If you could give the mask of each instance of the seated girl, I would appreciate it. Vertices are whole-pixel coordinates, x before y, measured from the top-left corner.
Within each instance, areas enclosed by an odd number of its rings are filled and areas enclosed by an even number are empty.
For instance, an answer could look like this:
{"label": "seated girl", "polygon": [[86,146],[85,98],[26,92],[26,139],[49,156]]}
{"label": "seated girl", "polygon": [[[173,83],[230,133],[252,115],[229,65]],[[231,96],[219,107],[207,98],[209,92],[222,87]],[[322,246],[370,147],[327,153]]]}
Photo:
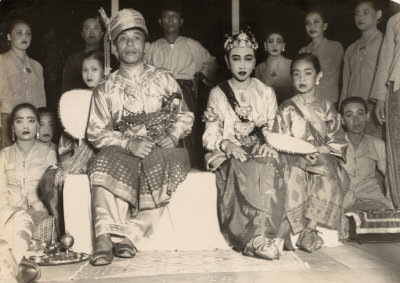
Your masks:
{"label": "seated girl", "polygon": [[363,98],[354,96],[344,99],[341,105],[341,111],[347,133],[346,137],[349,143],[346,155],[346,161],[344,167],[348,174],[350,179],[350,185],[349,189],[345,195],[343,205],[345,211],[352,210],[370,210],[389,209],[393,208],[393,203],[384,196],[382,180],[378,174],[386,175],[386,152],[384,140],[365,134],[365,128],[367,120],[367,103]]}
{"label": "seated girl", "polygon": [[278,154],[267,146],[264,139],[266,133],[272,129],[277,108],[276,98],[273,89],[257,79],[249,77],[255,68],[256,59],[255,55],[258,44],[250,31],[242,31],[241,33],[228,38],[224,45],[226,53],[225,60],[233,76],[228,80],[223,82],[211,90],[207,109],[204,114],[206,128],[203,137],[203,145],[207,150],[213,152],[206,155],[207,168],[215,169],[218,192],[218,212],[220,227],[226,239],[233,245],[236,250],[241,251],[246,255],[270,260],[279,258],[281,252],[283,248],[283,234],[280,228],[284,213],[283,208],[284,186],[284,167],[279,161]]}
{"label": "seated girl", "polygon": [[290,170],[285,201],[285,211],[292,230],[294,234],[301,232],[296,245],[309,253],[321,247],[324,243],[321,237],[317,234],[316,225],[322,225],[332,229],[338,229],[340,223],[346,176],[344,171],[339,165],[340,161],[344,161],[347,144],[342,126],[341,116],[336,112],[332,103],[316,95],[315,88],[322,76],[321,69],[318,58],[310,53],[301,53],[292,61],[291,70],[293,85],[297,93],[294,97],[283,102],[280,106],[276,126],[278,132],[304,140],[316,146],[318,152],[304,156],[300,155],[287,155]]}
{"label": "seated girl", "polygon": [[39,138],[39,141],[57,151],[57,146],[52,141],[54,137],[55,131],[56,121],[53,112],[48,109],[44,107],[38,109],[40,116]]}

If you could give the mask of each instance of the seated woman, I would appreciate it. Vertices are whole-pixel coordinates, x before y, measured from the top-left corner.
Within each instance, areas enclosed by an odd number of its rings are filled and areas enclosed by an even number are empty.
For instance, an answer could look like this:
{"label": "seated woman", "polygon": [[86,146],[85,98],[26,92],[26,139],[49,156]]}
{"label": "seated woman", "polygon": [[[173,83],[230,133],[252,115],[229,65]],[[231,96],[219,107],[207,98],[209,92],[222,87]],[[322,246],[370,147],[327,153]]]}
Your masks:
{"label": "seated woman", "polygon": [[[10,114],[13,144],[0,151],[0,205],[1,209],[0,218],[0,278],[7,278],[8,282],[13,282],[17,274],[22,282],[35,282],[40,276],[40,270],[37,264],[22,258],[29,245],[33,230],[33,225],[38,224],[37,220],[47,216],[47,211],[37,195],[38,184],[46,168],[56,163],[56,151],[36,140],[39,126],[39,115],[36,108],[32,104],[24,103],[16,106]],[[21,271],[16,270],[15,264],[19,264]]]}
{"label": "seated woman", "polygon": [[280,229],[284,214],[283,208],[284,186],[284,169],[279,160],[278,154],[267,146],[264,139],[266,133],[272,129],[277,108],[276,98],[273,89],[257,79],[249,77],[255,68],[256,59],[255,54],[258,45],[251,31],[242,31],[241,33],[228,38],[224,45],[226,53],[225,60],[232,74],[231,78],[211,90],[207,109],[204,114],[206,128],[203,137],[203,144],[206,149],[213,152],[206,155],[207,167],[216,172],[216,179],[218,191],[218,204],[220,228],[226,238],[238,251],[242,251],[245,255],[258,257],[269,260],[278,258],[283,248],[283,234]]}
{"label": "seated woman", "polygon": [[317,233],[316,228],[317,224],[326,226],[332,229],[338,229],[340,223],[346,176],[344,170],[339,166],[339,162],[344,160],[347,143],[343,129],[341,116],[336,112],[332,103],[316,95],[315,88],[322,76],[321,69],[318,58],[310,53],[302,53],[293,60],[291,70],[293,85],[297,93],[294,97],[283,102],[280,106],[276,126],[278,132],[298,138],[311,143],[318,148],[318,152],[304,156],[300,155],[287,155],[290,172],[287,188],[287,194],[285,200],[285,211],[292,230],[294,234],[301,232],[297,244],[303,250],[310,252],[320,248],[324,243],[322,239]]}
{"label": "seated woman", "polygon": [[12,130],[12,140],[15,141],[12,145],[5,148],[0,151],[1,168],[6,178],[7,187],[10,194],[10,199],[12,207],[20,207],[33,213],[38,212],[46,212],[45,208],[38,195],[38,184],[44,173],[49,166],[56,164],[57,160],[55,150],[37,141],[36,138],[38,134],[39,124],[39,115],[36,108],[32,105],[27,103],[16,105],[11,114]]}
{"label": "seated woman", "polygon": [[345,211],[352,210],[366,210],[393,209],[393,203],[384,196],[382,180],[379,175],[378,170],[384,177],[386,173],[386,152],[384,140],[365,134],[365,129],[367,118],[367,103],[363,98],[354,96],[344,99],[341,105],[341,112],[343,116],[344,125],[347,131],[346,137],[349,143],[346,155],[346,162],[343,166],[348,174],[350,179],[350,185],[349,189],[345,195],[343,205]]}

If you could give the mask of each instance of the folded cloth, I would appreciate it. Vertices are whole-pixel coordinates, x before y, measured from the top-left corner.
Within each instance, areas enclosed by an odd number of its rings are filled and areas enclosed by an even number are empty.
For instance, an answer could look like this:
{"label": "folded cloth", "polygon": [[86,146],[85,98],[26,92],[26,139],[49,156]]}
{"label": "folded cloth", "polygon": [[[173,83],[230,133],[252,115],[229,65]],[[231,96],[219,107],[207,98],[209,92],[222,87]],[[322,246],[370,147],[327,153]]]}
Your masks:
{"label": "folded cloth", "polygon": [[393,241],[400,240],[400,209],[388,209],[384,210],[376,210],[378,211],[366,210],[350,211],[345,214],[349,219],[350,226],[349,229],[349,239],[363,241]]}

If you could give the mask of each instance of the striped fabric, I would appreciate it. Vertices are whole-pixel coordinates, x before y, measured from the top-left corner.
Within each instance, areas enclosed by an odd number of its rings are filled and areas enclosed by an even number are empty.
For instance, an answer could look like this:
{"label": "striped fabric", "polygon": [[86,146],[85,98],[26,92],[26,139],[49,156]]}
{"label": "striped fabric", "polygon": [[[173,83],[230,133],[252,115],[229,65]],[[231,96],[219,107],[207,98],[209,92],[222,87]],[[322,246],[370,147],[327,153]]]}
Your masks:
{"label": "striped fabric", "polygon": [[375,234],[396,233],[400,233],[400,209],[394,209],[390,210],[367,211],[369,210],[361,211],[351,211],[344,214],[348,217],[352,217],[354,220],[356,228],[356,234]]}

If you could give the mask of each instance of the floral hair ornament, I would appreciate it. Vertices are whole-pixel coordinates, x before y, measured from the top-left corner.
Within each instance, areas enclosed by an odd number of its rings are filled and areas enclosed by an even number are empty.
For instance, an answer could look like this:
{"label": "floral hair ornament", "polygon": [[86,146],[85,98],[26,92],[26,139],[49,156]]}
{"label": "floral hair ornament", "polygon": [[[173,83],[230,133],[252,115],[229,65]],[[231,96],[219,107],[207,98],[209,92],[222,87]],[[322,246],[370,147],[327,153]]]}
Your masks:
{"label": "floral hair ornament", "polygon": [[248,27],[243,30],[240,30],[240,33],[232,36],[226,35],[226,40],[224,44],[224,48],[226,52],[227,52],[236,47],[248,47],[254,50],[258,50],[258,44],[253,33],[251,31],[250,27]]}

